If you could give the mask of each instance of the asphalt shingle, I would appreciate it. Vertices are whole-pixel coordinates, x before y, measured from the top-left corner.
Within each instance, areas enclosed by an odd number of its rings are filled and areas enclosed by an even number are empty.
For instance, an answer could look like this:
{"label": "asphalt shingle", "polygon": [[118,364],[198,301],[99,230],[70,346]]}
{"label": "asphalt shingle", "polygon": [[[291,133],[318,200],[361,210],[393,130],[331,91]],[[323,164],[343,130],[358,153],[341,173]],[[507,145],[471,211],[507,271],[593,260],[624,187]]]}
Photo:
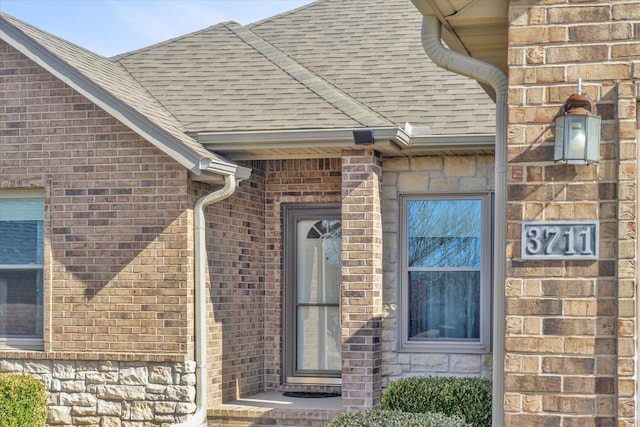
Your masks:
{"label": "asphalt shingle", "polygon": [[401,126],[404,122],[427,123],[435,134],[494,133],[495,105],[476,81],[444,70],[431,62],[423,50],[420,37],[421,15],[408,0],[322,0],[292,11],[252,24],[248,28],[313,72],[330,82],[336,87]]}
{"label": "asphalt shingle", "polygon": [[[332,104],[330,100],[319,95],[317,86],[323,85],[326,92],[346,99],[350,98],[312,74],[257,36],[238,24],[231,22],[210,27],[204,30],[119,57],[118,61],[132,73],[160,102],[174,113],[189,132],[212,131],[337,128],[361,127],[367,121],[379,125],[391,123],[370,112],[364,117],[344,111]],[[365,106],[355,106],[354,110],[366,110]]]}

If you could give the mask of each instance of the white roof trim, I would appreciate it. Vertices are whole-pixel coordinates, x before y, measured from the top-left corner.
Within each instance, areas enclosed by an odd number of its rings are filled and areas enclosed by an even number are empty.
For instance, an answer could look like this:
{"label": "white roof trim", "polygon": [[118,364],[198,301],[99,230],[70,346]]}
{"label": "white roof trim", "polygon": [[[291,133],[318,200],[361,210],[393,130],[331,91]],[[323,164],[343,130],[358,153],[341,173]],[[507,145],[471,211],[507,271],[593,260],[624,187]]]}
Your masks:
{"label": "white roof trim", "polygon": [[403,146],[408,144],[408,135],[401,129],[397,127],[383,127],[381,128],[319,129],[293,130],[259,131],[204,132],[197,133],[196,139],[206,147],[213,150],[220,150],[231,149],[236,150],[255,148],[267,149],[272,148],[284,149],[289,148],[303,148],[312,144],[316,147],[354,146],[353,130],[368,129],[373,130],[374,145],[393,141]]}
{"label": "white roof trim", "polygon": [[417,150],[440,151],[451,151],[482,150],[494,150],[495,146],[495,134],[460,134],[456,135],[429,135],[421,136],[419,135],[411,137],[409,146],[402,151],[410,152],[413,149]]}
{"label": "white roof trim", "polygon": [[[319,148],[354,147],[353,131],[364,128],[355,129],[319,129],[297,130],[262,131],[210,132],[198,133],[195,138],[210,150],[222,152],[236,152],[252,150],[281,150],[305,148],[310,147]],[[370,147],[385,147],[393,144],[398,147],[400,151],[409,154],[414,150],[440,151],[493,150],[495,145],[495,134],[424,135],[417,135],[409,136],[404,129],[396,127],[386,127],[384,128],[372,128],[375,143]]]}

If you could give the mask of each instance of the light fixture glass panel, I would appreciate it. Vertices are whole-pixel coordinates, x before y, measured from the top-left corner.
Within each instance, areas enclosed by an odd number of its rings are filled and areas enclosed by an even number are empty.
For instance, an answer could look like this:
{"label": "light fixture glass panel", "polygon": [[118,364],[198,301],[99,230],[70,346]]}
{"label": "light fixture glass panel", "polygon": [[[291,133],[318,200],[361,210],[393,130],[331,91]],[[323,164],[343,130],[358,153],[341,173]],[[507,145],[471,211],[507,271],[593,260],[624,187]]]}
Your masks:
{"label": "light fixture glass panel", "polygon": [[589,116],[587,119],[587,132],[588,136],[587,151],[587,163],[596,163],[599,161],[600,153],[600,140],[601,120],[599,117],[595,117]]}
{"label": "light fixture glass panel", "polygon": [[573,161],[584,161],[586,152],[587,139],[586,120],[587,116],[582,115],[578,116],[565,116],[565,136],[566,156],[567,162],[571,163]]}
{"label": "light fixture glass panel", "polygon": [[563,139],[564,135],[564,120],[565,116],[558,116],[555,121],[555,132],[554,155],[554,161],[564,163],[565,156],[564,149]]}

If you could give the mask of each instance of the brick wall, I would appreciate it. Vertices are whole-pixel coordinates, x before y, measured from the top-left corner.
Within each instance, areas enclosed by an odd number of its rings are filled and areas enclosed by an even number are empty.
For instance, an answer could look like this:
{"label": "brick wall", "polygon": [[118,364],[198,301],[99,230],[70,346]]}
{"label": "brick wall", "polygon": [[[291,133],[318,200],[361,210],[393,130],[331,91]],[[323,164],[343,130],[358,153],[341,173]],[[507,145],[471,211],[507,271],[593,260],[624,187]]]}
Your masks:
{"label": "brick wall", "polygon": [[[531,1],[511,1],[509,39],[509,72],[508,227],[506,303],[506,425],[544,425],[635,426],[637,303],[636,299],[637,146],[636,97],[633,79],[640,78],[639,52],[640,6],[637,2],[599,2]],[[523,261],[519,259],[520,226],[523,220],[564,220],[569,219],[600,220],[600,258],[596,261]],[[601,162],[592,166],[553,164],[553,130],[550,125],[566,98],[576,91],[578,77],[583,78],[583,88],[597,103],[602,120]]]}
{"label": "brick wall", "polygon": [[0,46],[0,99],[0,190],[40,189],[45,199],[44,336],[44,352],[0,351],[0,372],[23,372],[41,378],[49,393],[49,425],[120,425],[122,421],[153,426],[183,420],[194,410],[194,362],[185,362],[192,346],[192,250],[190,199],[187,193],[187,172],[179,165],[73,90],[2,42]]}
{"label": "brick wall", "polygon": [[341,159],[310,159],[308,160],[293,160],[271,161],[267,162],[266,181],[265,236],[266,241],[265,258],[265,278],[266,282],[265,297],[265,389],[279,389],[282,379],[282,358],[284,342],[282,316],[284,294],[283,271],[283,227],[282,208],[284,204],[316,203],[320,204],[339,204],[341,200]]}
{"label": "brick wall", "polygon": [[400,232],[402,225],[399,220],[400,194],[429,194],[445,192],[491,191],[493,187],[494,169],[494,156],[429,156],[409,158],[402,157],[385,159],[383,163],[382,209],[384,236],[384,315],[382,325],[383,382],[385,386],[391,381],[408,376],[425,375],[440,376],[444,375],[461,376],[470,375],[491,378],[492,370],[492,358],[490,353],[481,354],[418,352],[399,351],[398,341],[399,323],[402,319],[398,300],[401,272],[399,261]]}
{"label": "brick wall", "polygon": [[187,172],[178,164],[76,92],[4,43],[0,47],[2,102],[0,109],[0,188],[43,188],[45,195],[45,319],[44,332],[45,350],[75,352],[132,352],[185,353],[192,343],[190,312],[192,267],[190,246],[191,238],[190,200],[187,194]]}
{"label": "brick wall", "polygon": [[[214,405],[264,390],[265,360],[265,314],[264,245],[264,201],[265,193],[264,162],[255,162],[247,166],[252,168],[252,177],[243,183],[230,198],[205,208],[207,227],[208,267],[210,276],[209,291],[207,343],[209,349],[208,358],[208,372],[210,384],[209,404]],[[194,200],[216,189],[205,185],[195,183],[191,184]]]}
{"label": "brick wall", "polygon": [[354,150],[344,150],[342,161],[342,219],[343,231],[342,254],[342,393],[343,408],[348,409],[379,408],[382,391],[382,382],[381,325],[383,296],[382,281],[382,253],[383,249],[380,192],[382,173],[381,160],[378,154],[372,150]]}
{"label": "brick wall", "polygon": [[186,315],[191,274],[189,245],[190,239],[190,217],[186,187],[187,175],[183,168],[74,91],[8,46],[3,43],[0,47],[1,62],[4,66],[1,84],[3,104],[1,108],[0,181],[1,188],[44,188],[46,209],[45,328],[45,349],[54,351],[111,352],[185,352],[190,342],[189,321]]}

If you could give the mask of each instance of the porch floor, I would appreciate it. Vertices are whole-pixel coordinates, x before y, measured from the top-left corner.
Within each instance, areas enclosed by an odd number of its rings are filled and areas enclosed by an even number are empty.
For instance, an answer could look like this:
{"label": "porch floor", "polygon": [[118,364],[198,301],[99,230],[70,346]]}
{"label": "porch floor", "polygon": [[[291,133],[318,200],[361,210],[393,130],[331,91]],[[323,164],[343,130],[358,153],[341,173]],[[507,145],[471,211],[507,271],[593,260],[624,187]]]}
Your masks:
{"label": "porch floor", "polygon": [[260,426],[315,427],[323,426],[325,422],[333,418],[342,411],[341,397],[311,398],[295,398],[283,396],[281,392],[272,391],[249,396],[220,405],[209,410],[209,426],[228,426],[241,427]]}

